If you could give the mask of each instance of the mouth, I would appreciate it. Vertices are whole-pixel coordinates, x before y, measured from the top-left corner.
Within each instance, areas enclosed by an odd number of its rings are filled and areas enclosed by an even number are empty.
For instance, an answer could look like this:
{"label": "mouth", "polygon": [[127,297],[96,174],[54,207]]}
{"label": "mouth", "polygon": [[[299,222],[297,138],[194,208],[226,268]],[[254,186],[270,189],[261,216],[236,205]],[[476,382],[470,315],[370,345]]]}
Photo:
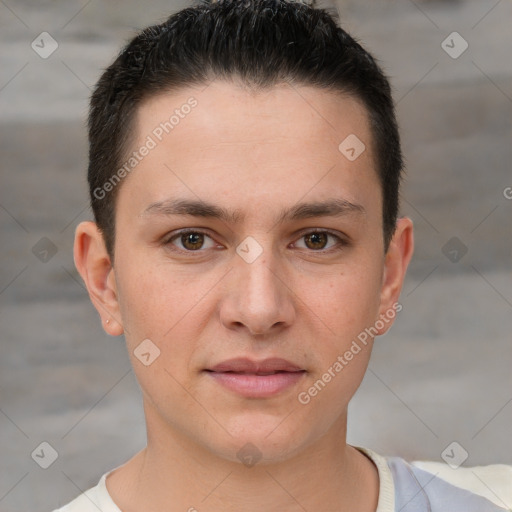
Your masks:
{"label": "mouth", "polygon": [[281,372],[289,372],[304,371],[304,369],[297,365],[285,359],[279,358],[269,358],[261,361],[257,361],[247,358],[234,358],[217,364],[206,370],[216,372],[224,372],[252,374],[273,374]]}
{"label": "mouth", "polygon": [[292,371],[281,370],[269,372],[251,372],[229,371],[221,371],[207,370],[209,369],[205,370],[205,371],[217,373],[221,373],[239,375],[243,375],[264,376],[273,375],[283,373],[292,373],[305,372],[305,370],[297,370],[292,372]]}
{"label": "mouth", "polygon": [[237,394],[249,398],[266,398],[276,395],[292,388],[300,381],[307,372],[298,366],[286,360],[275,358],[258,362],[248,359],[240,358],[223,362],[204,370],[216,383]]}

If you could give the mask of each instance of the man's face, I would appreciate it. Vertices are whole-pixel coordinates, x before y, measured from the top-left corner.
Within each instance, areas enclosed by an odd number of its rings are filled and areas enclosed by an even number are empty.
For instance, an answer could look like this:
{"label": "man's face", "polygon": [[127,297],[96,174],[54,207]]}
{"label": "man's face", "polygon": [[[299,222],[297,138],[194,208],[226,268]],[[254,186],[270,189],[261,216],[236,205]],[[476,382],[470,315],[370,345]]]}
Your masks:
{"label": "man's face", "polygon": [[[350,349],[360,333],[374,324],[390,305],[382,299],[385,274],[382,221],[382,201],[367,116],[359,101],[312,88],[282,85],[254,95],[232,84],[216,81],[203,90],[189,89],[151,98],[139,108],[133,150],[138,150],[151,137],[156,144],[122,183],[117,201],[114,276],[120,318],[135,372],[143,392],[149,435],[180,435],[227,459],[237,461],[237,451],[250,442],[268,459],[278,460],[306,448],[328,432],[344,432],[346,408],[364,375],[370,354],[371,340],[348,361],[314,392],[307,391]],[[302,371],[256,376],[257,363],[270,358],[283,358]],[[208,215],[191,215],[190,208],[175,209],[176,201],[204,202],[227,214],[226,218]],[[181,110],[180,120],[169,133],[156,129],[193,96],[198,105]],[[234,358],[246,358],[256,363],[253,368],[229,366],[214,373],[212,367]],[[321,212],[303,205],[326,203],[338,206]],[[352,158],[362,147],[357,139],[367,147],[356,159]]]}

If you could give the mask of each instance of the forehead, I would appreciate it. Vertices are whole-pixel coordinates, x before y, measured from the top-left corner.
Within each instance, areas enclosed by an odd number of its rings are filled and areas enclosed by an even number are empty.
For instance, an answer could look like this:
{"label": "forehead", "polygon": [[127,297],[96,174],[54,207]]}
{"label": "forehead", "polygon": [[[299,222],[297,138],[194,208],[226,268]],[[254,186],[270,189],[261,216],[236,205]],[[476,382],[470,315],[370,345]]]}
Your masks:
{"label": "forehead", "polygon": [[[311,190],[317,201],[338,187],[343,198],[360,204],[359,196],[367,188],[375,196],[380,190],[375,169],[367,111],[356,98],[316,88],[283,84],[262,90],[253,91],[231,82],[215,81],[206,86],[182,89],[150,97],[139,106],[134,125],[134,149],[152,146],[126,181],[133,182],[133,197],[141,206],[164,199],[172,191],[196,199],[198,194],[206,194],[217,199],[221,197],[239,198],[240,206],[256,197],[275,196],[297,201]],[[363,152],[356,158],[346,149],[359,151]]]}
{"label": "forehead", "polygon": [[[171,133],[178,143],[181,131],[184,138],[196,130],[197,136],[193,145],[206,147],[220,142],[238,144],[272,144],[285,139],[289,142],[293,140],[302,147],[305,142],[310,142],[304,149],[317,145],[320,139],[324,150],[329,144],[332,150],[338,150],[339,142],[352,133],[365,141],[368,148],[371,144],[367,111],[360,101],[353,96],[309,86],[299,86],[283,83],[264,89],[252,89],[237,83],[216,80],[205,86],[177,90],[148,98],[138,108],[136,118],[136,132],[139,137],[151,133],[158,139],[163,138]],[[196,150],[189,143],[183,150]]]}

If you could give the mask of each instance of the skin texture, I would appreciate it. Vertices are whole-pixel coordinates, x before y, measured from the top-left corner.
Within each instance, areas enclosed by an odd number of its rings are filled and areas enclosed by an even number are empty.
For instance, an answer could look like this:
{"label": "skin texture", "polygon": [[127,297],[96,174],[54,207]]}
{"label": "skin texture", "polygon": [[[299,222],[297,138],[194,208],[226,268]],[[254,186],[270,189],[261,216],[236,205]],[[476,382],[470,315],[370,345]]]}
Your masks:
{"label": "skin texture", "polygon": [[[384,252],[382,222],[382,195],[376,171],[366,111],[356,99],[309,87],[284,84],[254,93],[233,83],[215,81],[206,87],[182,90],[150,98],[139,107],[133,147],[138,149],[158,125],[192,96],[198,103],[144,158],[120,185],[116,214],[115,262],[111,261],[95,223],[82,222],[76,230],[75,261],[108,334],[123,334],[143,396],[149,445],[106,479],[110,495],[123,511],[143,510],[254,511],[336,510],[375,511],[378,497],[378,472],[371,461],[346,443],[347,406],[364,377],[371,351],[371,341],[306,405],[297,401],[298,394],[309,389],[366,328],[371,327],[396,304],[413,248],[412,221],[401,217],[389,248]],[[260,361],[269,357],[283,357],[307,371],[296,385],[267,398],[244,397],[219,385],[204,369],[236,356]],[[206,201],[238,214],[238,221],[168,214],[152,205],[172,198]],[[301,202],[316,202],[335,198],[363,207],[342,214],[276,222],[282,211]],[[352,162],[337,147],[351,133],[366,145],[365,151]],[[205,231],[204,245],[192,252],[180,236],[170,240],[183,227]],[[147,367],[133,354],[139,344],[147,338],[159,348],[161,354]],[[235,250],[250,235],[263,251],[249,264]],[[243,464],[236,454],[249,442],[262,456],[252,467]],[[339,237],[312,239],[304,235],[313,230],[330,230]],[[393,324],[390,320],[378,331],[381,335]]]}

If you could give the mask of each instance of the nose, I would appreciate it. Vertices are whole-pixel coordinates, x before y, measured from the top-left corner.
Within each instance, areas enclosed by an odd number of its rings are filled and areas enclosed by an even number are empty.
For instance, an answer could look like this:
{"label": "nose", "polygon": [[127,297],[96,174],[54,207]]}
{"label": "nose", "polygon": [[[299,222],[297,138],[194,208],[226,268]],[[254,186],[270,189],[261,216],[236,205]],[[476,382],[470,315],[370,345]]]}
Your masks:
{"label": "nose", "polygon": [[229,274],[229,281],[225,283],[226,291],[221,304],[220,317],[222,323],[227,329],[246,330],[252,335],[259,335],[272,334],[293,324],[295,317],[294,295],[288,284],[290,280],[276,260],[270,256],[262,255],[250,264],[237,256],[236,257],[233,270]]}

